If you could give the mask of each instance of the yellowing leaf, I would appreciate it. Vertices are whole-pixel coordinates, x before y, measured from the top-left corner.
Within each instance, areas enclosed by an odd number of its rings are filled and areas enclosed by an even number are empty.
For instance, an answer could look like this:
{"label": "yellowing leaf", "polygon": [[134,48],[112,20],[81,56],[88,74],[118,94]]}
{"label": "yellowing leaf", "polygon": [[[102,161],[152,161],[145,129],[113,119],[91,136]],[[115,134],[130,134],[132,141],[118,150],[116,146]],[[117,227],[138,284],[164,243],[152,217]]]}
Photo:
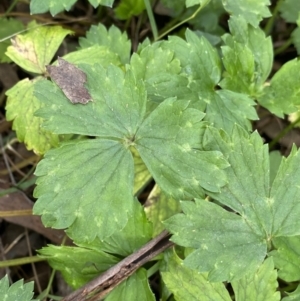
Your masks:
{"label": "yellowing leaf", "polygon": [[44,74],[46,71],[45,66],[49,64],[58,48],[66,35],[72,33],[72,31],[64,29],[59,26],[43,26],[36,28],[33,26],[28,32],[22,35],[17,35],[12,41],[12,46],[9,46],[7,50],[6,55],[13,61],[28,72],[32,72],[38,74]]}
{"label": "yellowing leaf", "polygon": [[33,95],[34,87],[41,78],[38,78],[33,81],[26,79],[19,82],[12,88],[5,93],[8,97],[6,105],[6,119],[13,122],[13,128],[17,134],[18,140],[25,143],[27,149],[32,150],[38,154],[43,154],[52,147],[58,146],[59,139],[57,135],[50,132],[42,128],[41,129],[42,118],[34,116],[35,111],[42,107],[42,103]]}

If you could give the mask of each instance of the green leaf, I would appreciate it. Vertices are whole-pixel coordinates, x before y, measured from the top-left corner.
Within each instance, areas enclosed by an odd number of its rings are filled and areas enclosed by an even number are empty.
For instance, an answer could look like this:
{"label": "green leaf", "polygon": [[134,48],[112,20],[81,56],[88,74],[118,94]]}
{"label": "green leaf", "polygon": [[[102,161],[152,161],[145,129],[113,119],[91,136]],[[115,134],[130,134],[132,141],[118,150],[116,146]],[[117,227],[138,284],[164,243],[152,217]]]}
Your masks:
{"label": "green leaf", "polygon": [[24,284],[22,279],[14,283],[10,286],[9,287],[9,282],[8,277],[6,274],[0,281],[0,287],[1,297],[3,301],[14,301],[18,300],[27,301],[34,301],[36,300],[32,299],[33,295],[34,282],[31,282]]}
{"label": "green leaf", "polygon": [[87,48],[96,45],[102,46],[106,46],[111,52],[117,54],[120,60],[124,65],[129,62],[131,46],[131,43],[127,36],[126,32],[122,33],[118,28],[113,25],[107,30],[104,25],[98,23],[98,26],[93,25],[86,34],[86,38],[79,38],[79,43],[81,48]]}
{"label": "green leaf", "polygon": [[287,292],[285,293],[289,296],[283,298],[282,301],[298,301],[300,297],[300,287],[299,285],[295,291],[291,293],[287,293]]}
{"label": "green leaf", "polygon": [[278,237],[273,240],[273,244],[276,249],[269,253],[274,257],[275,266],[279,270],[278,274],[281,279],[287,282],[299,281],[300,277],[300,236],[295,236],[291,237]]}
{"label": "green leaf", "polygon": [[264,18],[270,17],[272,15],[267,7],[267,6],[271,4],[269,0],[222,0],[225,10],[231,14],[232,15],[236,16],[240,16],[245,19],[247,23],[251,24],[254,27],[258,27],[260,21]]}
{"label": "green leaf", "polygon": [[[175,57],[180,63],[182,70],[180,71],[181,81],[176,85],[179,85],[178,89],[182,87],[189,92],[187,97],[178,96],[179,98],[192,100],[198,109],[204,110],[207,103],[209,103],[215,88],[221,77],[221,62],[218,54],[215,48],[203,37],[199,38],[196,34],[189,30],[186,30],[186,41],[178,37],[172,36],[168,38],[170,39],[162,44],[162,49],[171,50],[175,53]],[[168,95],[171,96],[175,96],[176,90],[174,90],[172,86],[168,86],[169,91],[173,91],[175,95]],[[185,80],[184,82],[181,78],[184,76]]]}
{"label": "green leaf", "polygon": [[[181,72],[180,61],[174,57],[174,53],[170,48],[162,49],[160,46],[161,43],[155,43],[150,45],[149,45],[142,49],[139,54],[135,53],[132,55],[130,65],[133,72],[137,78],[142,78],[145,82],[148,97],[151,101],[160,102],[169,97],[177,96],[178,98],[190,100],[191,98],[191,93],[187,87],[188,86],[188,82],[187,78],[179,75],[180,70]],[[198,97],[192,96],[193,98],[198,99]]]}
{"label": "green leaf", "polygon": [[235,294],[235,300],[238,301],[250,300],[261,301],[280,301],[280,292],[276,291],[278,286],[277,279],[277,273],[274,267],[274,265],[272,257],[265,260],[264,262],[254,274],[249,274],[238,280],[231,283]]}
{"label": "green leaf", "polygon": [[[51,15],[53,16],[64,10],[69,11],[73,5],[76,1],[76,0],[42,0],[44,1],[36,0],[31,0],[30,5],[30,10],[31,14],[39,14],[44,13],[48,11],[50,11]],[[103,5],[111,7],[114,1],[115,0],[89,0],[89,1],[94,7],[95,8],[100,5]]]}
{"label": "green leaf", "polygon": [[300,235],[300,222],[299,218],[300,212],[300,205],[299,201],[300,195],[300,188],[298,184],[300,180],[300,171],[297,167],[300,163],[300,154],[294,146],[288,158],[283,158],[270,192],[270,198],[269,198],[272,211],[272,217],[273,223],[272,227],[273,236],[291,236]]}
{"label": "green leaf", "polygon": [[222,47],[223,60],[226,71],[224,77],[225,77],[220,84],[221,87],[238,92],[247,94],[256,98],[257,95],[261,94],[265,80],[268,78],[273,64],[273,45],[270,37],[266,38],[264,33],[260,28],[256,28],[246,23],[245,19],[241,17],[230,17],[229,24],[231,34],[224,34],[223,39],[226,45]]}
{"label": "green leaf", "polygon": [[24,29],[24,26],[22,22],[16,19],[10,18],[0,18],[0,40],[3,39],[7,38],[8,39],[1,42],[0,43],[0,63],[10,62],[11,61],[5,54],[5,53],[7,49],[11,44],[11,35],[15,34]]}
{"label": "green leaf", "polygon": [[128,20],[132,18],[133,16],[137,16],[141,14],[145,9],[145,5],[143,0],[121,0],[119,4],[115,9],[115,13],[117,18],[121,20]]}
{"label": "green leaf", "polygon": [[144,86],[141,80],[136,80],[129,70],[125,75],[122,70],[114,66],[109,66],[107,70],[98,64],[92,66],[84,65],[78,66],[87,74],[87,87],[94,101],[90,102],[86,105],[72,105],[57,86],[47,81],[43,81],[39,82],[35,89],[36,96],[47,105],[46,109],[39,110],[38,115],[46,120],[44,123],[44,127],[56,133],[69,133],[118,139],[126,145],[132,140],[138,127],[142,122],[144,117],[146,97]]}
{"label": "green leaf", "polygon": [[[125,257],[130,255],[136,251],[148,242],[153,236],[151,223],[147,219],[145,214],[144,209],[138,202],[133,202],[133,212],[132,216],[128,221],[125,227],[121,230],[116,232],[111,236],[102,241],[98,238],[91,242],[84,243],[81,241],[75,242],[81,247],[97,250],[101,250],[107,253],[112,254],[117,254],[122,257]],[[72,231],[68,231],[68,235],[72,238],[77,235],[70,232]]]}
{"label": "green leaf", "polygon": [[[215,86],[219,81],[221,77],[221,62],[216,49],[203,37],[199,37],[191,31],[187,29],[186,34],[186,42],[178,37],[170,37],[168,42],[165,42],[166,47],[173,49],[182,66],[184,74],[189,78],[191,82],[195,81],[203,91],[209,95],[211,94]],[[205,97],[201,95],[204,99],[206,101]]]}
{"label": "green leaf", "polygon": [[[268,156],[266,147],[263,146],[261,139],[257,133],[252,134],[250,140],[245,132],[238,128],[228,137],[224,133],[224,137],[220,136],[217,131],[209,130],[206,136],[209,140],[214,140],[214,144],[218,144],[218,149],[226,155],[229,155],[228,159],[231,166],[227,171],[230,181],[224,190],[222,194],[214,196],[220,199],[234,210],[242,214],[247,209],[251,210],[254,206],[249,204],[245,209],[246,202],[255,204],[258,196],[263,197],[267,194],[269,188],[268,169]],[[239,201],[243,199],[243,203]],[[210,134],[213,136],[210,138]],[[260,231],[258,227],[257,231]]]}
{"label": "green leaf", "polygon": [[269,110],[273,113],[282,118],[284,114],[289,114],[293,112],[297,111],[297,106],[300,105],[300,90],[298,85],[300,78],[300,61],[295,59],[289,61],[282,66],[279,71],[276,72],[271,81],[269,86],[266,87],[262,96],[258,98],[258,102]]}
{"label": "green leaf", "polygon": [[283,159],[270,189],[269,159],[267,146],[263,144],[259,134],[255,132],[251,135],[237,126],[230,135],[212,128],[208,128],[204,136],[204,150],[218,150],[222,152],[230,164],[229,168],[225,169],[229,183],[221,188],[221,193],[207,192],[212,198],[234,211],[229,212],[215,204],[199,200],[195,203],[183,203],[182,208],[186,215],[176,215],[166,222],[167,227],[174,235],[172,239],[180,245],[197,249],[185,259],[185,264],[202,272],[209,271],[209,278],[215,281],[228,280],[241,277],[247,271],[254,271],[266,255],[267,247],[271,247],[272,240],[276,237],[300,235],[300,222],[298,217],[300,213],[300,205],[298,201],[300,197],[300,188],[297,184],[300,180],[300,171],[298,167],[300,163],[300,155],[294,147],[289,157]]}
{"label": "green leaf", "polygon": [[167,270],[161,273],[164,282],[169,290],[174,294],[177,301],[212,301],[210,300],[219,301],[229,301],[231,300],[230,296],[223,283],[212,283],[208,281],[208,277],[207,273],[198,273],[197,271],[190,269],[182,264],[182,262],[175,252],[174,252],[171,258],[168,259],[167,266]]}
{"label": "green leaf", "polygon": [[[152,226],[147,220],[142,206],[138,202],[134,202],[134,207],[133,216],[128,221],[125,227],[120,231],[115,232],[112,236],[101,240],[97,237],[92,241],[85,243],[81,241],[77,243],[78,247],[71,247],[65,246],[57,247],[51,245],[39,251],[40,255],[47,260],[53,268],[60,271],[68,284],[75,288],[80,287],[119,262],[121,258],[128,256],[148,242],[151,238],[152,230]],[[72,238],[77,236],[76,232],[68,231],[68,235]],[[117,257],[111,254],[119,255]]]}
{"label": "green leaf", "polygon": [[204,152],[199,149],[201,143],[199,139],[205,125],[201,120],[204,115],[202,112],[188,107],[188,102],[174,99],[167,99],[156,108],[143,123],[136,135],[135,146],[156,182],[161,188],[176,199],[190,199],[199,196],[203,196],[204,192],[202,188],[217,192],[226,183],[226,179],[222,170],[227,167],[227,163],[219,152]]}
{"label": "green leaf", "polygon": [[205,119],[213,125],[218,128],[223,129],[227,132],[231,132],[235,124],[238,124],[242,127],[248,130],[252,130],[252,123],[248,120],[257,120],[258,118],[257,114],[254,108],[255,102],[251,98],[244,94],[238,93],[228,90],[221,89],[223,90],[217,90],[212,97],[210,102],[207,107]]}
{"label": "green leaf", "polygon": [[228,160],[231,166],[226,171],[229,182],[225,187],[221,189],[221,195],[209,193],[221,203],[231,208],[245,218],[254,232],[263,237],[268,241],[275,236],[283,236],[300,234],[299,230],[300,224],[296,216],[300,209],[300,207],[296,200],[300,194],[300,190],[296,184],[300,179],[300,172],[296,167],[300,162],[300,157],[298,152],[294,148],[288,158],[283,159],[272,186],[270,190],[269,159],[267,145],[263,145],[262,140],[256,131],[250,136],[238,127],[229,136],[224,133],[219,133],[211,128],[206,132],[205,139],[207,143],[207,149],[217,149],[228,155]]}
{"label": "green leaf", "polygon": [[79,288],[100,274],[119,262],[119,258],[106,253],[101,250],[97,250],[85,248],[65,246],[60,246],[48,245],[47,247],[43,247],[39,252],[40,256],[48,261],[52,268],[61,272],[65,281],[74,289]]}
{"label": "green leaf", "polygon": [[43,154],[52,147],[58,146],[59,139],[57,135],[41,128],[42,119],[38,117],[34,116],[35,111],[42,107],[41,102],[33,95],[34,87],[42,78],[36,78],[35,80],[31,81],[27,79],[20,81],[14,86],[6,92],[7,97],[6,110],[6,118],[9,122],[13,120],[13,128],[16,132],[18,140],[25,143],[27,149],[32,150],[38,154]]}
{"label": "green leaf", "polygon": [[[206,107],[206,115],[205,119],[212,123],[216,127],[231,131],[233,126],[237,123],[247,129],[251,129],[249,119],[257,119],[257,114],[253,107],[254,103],[248,96],[224,90],[218,90],[216,86],[219,82],[221,78],[221,64],[220,59],[216,50],[204,37],[199,37],[187,29],[186,36],[187,42],[177,37],[171,37],[168,42],[163,43],[163,48],[167,50],[172,49],[175,54],[175,58],[180,60],[182,71],[175,82],[174,75],[171,81],[175,87],[171,86],[167,81],[164,81],[165,85],[165,89],[170,94],[167,96],[172,96],[171,93],[179,98],[191,100],[194,107],[204,111]],[[153,86],[157,89],[157,83]],[[157,90],[154,94],[157,95]]]}
{"label": "green leaf", "polygon": [[203,200],[198,199],[194,202],[182,202],[181,204],[184,214],[177,214],[164,222],[167,228],[173,235],[170,239],[181,246],[197,249],[184,259],[184,265],[192,269],[196,269],[201,272],[208,272],[208,281],[220,281],[231,280],[241,277],[247,273],[254,272],[263,260],[266,254],[266,246],[262,239],[257,235],[253,231],[242,217],[230,212],[226,211],[216,204]]}
{"label": "green leaf", "polygon": [[[130,69],[124,74],[122,70],[114,66],[109,66],[107,70],[97,64],[92,66],[80,65],[87,75],[87,87],[94,101],[84,105],[72,105],[57,87],[49,81],[40,81],[36,87],[36,96],[45,103],[45,107],[39,111],[38,115],[46,120],[44,124],[46,128],[56,133],[88,135],[103,138],[64,144],[60,149],[50,151],[39,165],[36,172],[39,178],[35,196],[40,197],[35,206],[35,212],[43,215],[43,220],[46,225],[58,228],[70,227],[77,235],[75,240],[91,241],[97,236],[104,238],[123,228],[132,211],[133,159],[128,147],[135,146],[147,167],[162,188],[178,198],[191,198],[204,193],[203,188],[218,191],[226,182],[222,169],[228,166],[220,152],[207,152],[192,148],[201,148],[201,136],[205,123],[200,122],[204,114],[196,109],[189,109],[187,101],[165,100],[144,121],[146,96],[143,82],[136,81]],[[88,217],[90,223],[89,230],[84,226]],[[101,195],[101,207],[97,206]],[[173,158],[177,158],[175,165]]]}
{"label": "green leaf", "polygon": [[97,64],[97,63],[102,65],[102,67],[106,67],[112,64],[116,66],[120,66],[121,64],[120,60],[117,54],[114,53],[105,46],[94,45],[87,48],[82,49],[69,53],[63,57],[66,60],[76,65],[83,63],[85,64],[92,65]]}
{"label": "green leaf", "polygon": [[61,43],[67,34],[73,33],[71,31],[63,28],[59,26],[43,26],[36,28],[32,28],[26,33],[22,35],[17,35],[12,41],[12,46],[9,46],[7,49],[6,55],[13,61],[22,68],[29,72],[40,74],[44,74],[46,71],[45,66],[49,64]]}
{"label": "green leaf", "polygon": [[[214,126],[231,131],[236,122],[245,128],[250,129],[250,124],[249,119],[257,119],[257,115],[253,106],[255,103],[247,96],[229,91],[221,90],[217,90],[216,87],[221,77],[221,66],[220,59],[216,50],[204,37],[200,38],[193,32],[187,30],[186,34],[187,42],[178,37],[170,37],[168,41],[161,43],[157,43],[144,47],[139,54],[133,54],[131,61],[131,67],[136,77],[144,79],[149,99],[155,102],[162,102],[165,98],[174,97],[191,102],[190,106],[203,111],[207,113],[205,119],[214,124]],[[149,104],[148,111],[153,109]]]}
{"label": "green leaf", "polygon": [[278,151],[273,151],[269,153],[270,161],[270,184],[271,186],[275,178],[282,160],[282,156],[280,152]]}
{"label": "green leaf", "polygon": [[[97,64],[93,66],[85,65],[83,66],[88,78],[88,87],[94,101],[86,105],[72,105],[59,89],[49,81],[41,81],[36,88],[36,96],[45,103],[45,108],[40,111],[39,116],[46,118],[45,127],[59,133],[71,133],[106,138],[71,142],[63,145],[59,148],[48,152],[37,168],[36,173],[39,177],[35,194],[40,199],[36,202],[34,212],[43,215],[42,219],[45,225],[60,228],[70,227],[76,241],[91,241],[97,236],[101,239],[109,236],[123,228],[132,214],[133,206],[133,184],[134,168],[132,156],[128,148],[134,138],[135,133],[144,116],[146,97],[144,87],[140,81],[137,82],[129,70],[125,75],[122,70],[114,66],[110,66],[107,70]],[[89,228],[85,226],[89,219]]]}
{"label": "green leaf", "polygon": [[52,15],[53,16],[60,12],[64,10],[69,11],[74,3],[77,1],[75,0],[65,0],[61,1],[53,0],[46,0],[42,1],[36,0],[31,0],[30,3],[30,10],[31,14],[37,14],[44,13],[48,11],[50,11]]}
{"label": "green leaf", "polygon": [[102,139],[68,142],[60,147],[49,151],[38,165],[35,173],[38,177],[37,186],[34,193],[35,197],[39,198],[34,207],[34,213],[42,216],[42,220],[45,225],[60,229],[69,227],[75,241],[93,241],[97,236],[101,239],[111,236],[115,232],[123,229],[132,213],[134,200],[132,194],[133,178],[134,174],[133,161],[130,151],[125,149],[118,141]]}
{"label": "green leaf", "polygon": [[297,20],[299,16],[300,6],[300,2],[297,0],[284,0],[279,6],[279,10],[281,14],[282,18],[284,18],[287,22],[296,23]]}
{"label": "green leaf", "polygon": [[178,201],[172,198],[166,194],[156,185],[155,185],[148,197],[145,206],[145,210],[148,219],[152,222],[153,226],[153,237],[154,237],[161,233],[165,228],[162,222],[176,213],[179,213],[181,209]]}
{"label": "green leaf", "polygon": [[118,300],[127,301],[137,300],[150,301],[154,301],[156,300],[151,290],[148,282],[147,273],[146,269],[141,268],[135,272],[135,273],[120,284],[105,298],[105,301],[114,301]]}

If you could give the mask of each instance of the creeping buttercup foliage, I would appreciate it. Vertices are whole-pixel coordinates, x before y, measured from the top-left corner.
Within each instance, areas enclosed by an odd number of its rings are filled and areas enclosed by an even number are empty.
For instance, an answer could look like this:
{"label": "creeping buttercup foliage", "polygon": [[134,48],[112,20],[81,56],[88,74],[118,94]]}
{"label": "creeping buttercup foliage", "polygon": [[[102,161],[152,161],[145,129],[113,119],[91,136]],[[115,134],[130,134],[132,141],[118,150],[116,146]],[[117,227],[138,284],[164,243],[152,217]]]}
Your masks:
{"label": "creeping buttercup foliage", "polygon": [[33,291],[34,282],[32,282],[24,284],[22,279],[16,282],[11,285],[9,285],[9,281],[7,275],[0,280],[0,284],[1,300],[6,301],[14,301],[18,300],[27,301],[38,301],[32,298],[34,294]]}
{"label": "creeping buttercup foliage", "polygon": [[[109,301],[156,300],[217,301],[256,301],[299,300],[300,292],[296,285],[300,280],[299,258],[300,250],[300,155],[295,145],[287,157],[283,157],[277,152],[271,153],[258,132],[253,130],[253,121],[259,120],[258,107],[263,107],[279,117],[296,112],[300,104],[299,85],[300,64],[296,58],[287,61],[278,69],[273,70],[274,48],[269,32],[272,24],[268,22],[264,31],[260,25],[262,20],[271,16],[269,0],[162,0],[155,9],[176,17],[178,22],[187,21],[194,25],[162,39],[144,40],[138,45],[132,45],[127,35],[115,26],[93,25],[79,41],[79,48],[55,61],[54,54],[65,36],[71,32],[60,27],[47,26],[16,37],[7,49],[6,56],[25,70],[38,76],[33,79],[25,79],[8,91],[7,118],[13,122],[18,138],[37,153],[44,155],[37,166],[34,213],[40,215],[45,226],[66,230],[67,235],[75,242],[73,246],[46,246],[38,252],[54,269],[59,270],[68,284],[76,290],[139,249],[164,229],[170,232],[174,246],[135,272],[106,296]],[[147,1],[122,0],[115,4],[114,11],[118,19],[128,20],[139,14],[142,21],[147,8],[155,39],[157,35]],[[287,22],[294,24],[291,40],[296,46],[299,21],[298,3],[294,0],[279,1],[275,10]],[[49,11],[53,15],[71,8],[75,0],[30,0],[32,14]],[[88,101],[74,101],[67,95],[77,96],[64,80],[80,74],[80,88],[86,92]],[[0,284],[8,297],[16,287],[29,293],[30,284],[9,287],[5,277]],[[113,5],[113,0],[89,0],[93,7]],[[152,275],[161,282],[155,296],[148,280]],[[294,282],[286,288],[277,288],[283,282]],[[224,13],[228,19],[228,27],[219,25],[224,21]],[[53,80],[45,78],[47,69]],[[68,67],[61,76],[60,69]],[[144,190],[150,186],[151,192]]]}

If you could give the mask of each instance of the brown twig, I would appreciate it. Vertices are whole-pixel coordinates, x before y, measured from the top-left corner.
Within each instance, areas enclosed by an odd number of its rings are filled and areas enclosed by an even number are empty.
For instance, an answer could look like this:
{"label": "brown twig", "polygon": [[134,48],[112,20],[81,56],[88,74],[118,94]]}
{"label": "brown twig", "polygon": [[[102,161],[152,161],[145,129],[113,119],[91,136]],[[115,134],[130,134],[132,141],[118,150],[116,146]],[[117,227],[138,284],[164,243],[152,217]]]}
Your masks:
{"label": "brown twig", "polygon": [[163,231],[162,233],[153,239],[136,252],[127,257],[87,284],[69,295],[61,301],[81,301],[86,300],[93,301],[100,300],[106,296],[109,292],[119,284],[125,280],[135,272],[139,268],[147,262],[174,244],[170,240],[169,242],[170,235],[167,231]]}

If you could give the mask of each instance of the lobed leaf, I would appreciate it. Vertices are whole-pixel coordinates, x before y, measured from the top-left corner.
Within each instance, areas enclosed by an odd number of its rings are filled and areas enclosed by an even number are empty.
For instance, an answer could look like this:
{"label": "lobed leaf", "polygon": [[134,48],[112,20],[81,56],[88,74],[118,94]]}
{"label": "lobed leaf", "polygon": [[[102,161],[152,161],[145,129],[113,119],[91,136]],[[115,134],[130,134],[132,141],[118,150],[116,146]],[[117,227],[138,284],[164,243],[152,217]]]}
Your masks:
{"label": "lobed leaf", "polygon": [[226,171],[229,181],[227,185],[222,189],[220,194],[209,194],[215,199],[239,213],[242,217],[246,219],[253,232],[259,235],[271,234],[272,230],[272,213],[269,208],[271,205],[271,200],[268,198],[270,189],[269,184],[269,159],[267,145],[263,145],[262,139],[256,131],[249,136],[244,130],[237,126],[230,134],[223,133],[209,127],[204,137],[204,145],[210,150],[212,149],[221,151],[225,156],[229,162],[230,166]]}
{"label": "lobed leaf", "polygon": [[[104,251],[109,254],[117,254],[118,256],[125,257],[130,255],[136,251],[148,242],[153,236],[152,225],[147,219],[143,206],[138,202],[134,202],[133,205],[132,217],[128,221],[125,227],[119,231],[115,232],[113,235],[102,240],[100,240],[97,236],[94,241],[85,243],[81,241],[75,242],[78,246],[85,248]],[[71,238],[76,237],[76,233],[73,234],[71,231],[67,231]]]}
{"label": "lobed leaf", "polygon": [[[61,43],[67,34],[73,33],[71,31],[63,28],[59,26],[41,26],[37,28],[32,28],[26,33],[22,35],[17,35],[12,41],[12,46],[9,46],[7,49],[6,55],[13,61],[22,68],[29,72],[32,72],[38,74],[44,74],[46,70],[45,66],[49,64]],[[39,1],[40,3],[45,2],[43,1]]]}
{"label": "lobed leaf", "polygon": [[296,59],[289,61],[282,66],[275,74],[271,80],[270,85],[265,88],[262,95],[258,98],[258,102],[269,110],[273,113],[280,117],[283,117],[283,114],[289,114],[293,112],[297,111],[297,107],[300,103],[299,99],[300,91],[298,86],[299,80],[300,61]]}
{"label": "lobed leaf", "polygon": [[[50,11],[51,15],[53,16],[64,10],[69,11],[73,5],[76,1],[77,0],[64,0],[60,1],[56,0],[42,0],[44,1],[36,0],[31,0],[30,5],[30,10],[31,14],[39,14],[44,13],[48,11]],[[115,0],[89,0],[89,1],[94,7],[95,8],[100,5],[103,5],[111,7],[114,1]]]}
{"label": "lobed leaf", "polygon": [[[194,107],[206,112],[205,119],[212,123],[216,127],[231,131],[236,122],[245,128],[250,130],[250,124],[248,119],[257,119],[257,115],[253,107],[254,103],[250,98],[243,94],[235,93],[233,91],[221,90],[215,89],[221,78],[221,63],[218,53],[204,37],[199,38],[197,35],[187,30],[186,35],[187,42],[177,37],[172,37],[161,46],[165,49],[169,49],[173,50],[175,54],[175,58],[179,59],[182,69],[181,73],[176,78],[176,82],[174,75],[171,81],[176,87],[170,86],[164,90],[169,91],[167,96],[172,96],[181,95],[177,97],[184,99],[191,100]],[[160,87],[155,84],[155,88]],[[240,113],[243,112],[243,117]]]}
{"label": "lobed leaf", "polygon": [[226,179],[222,170],[228,166],[220,152],[204,152],[199,150],[201,142],[200,139],[201,132],[206,123],[200,122],[204,114],[196,109],[189,108],[186,101],[171,99],[167,99],[156,108],[143,123],[136,134],[135,146],[156,182],[161,188],[176,199],[189,199],[205,195],[203,189],[214,191],[219,191],[220,187],[226,183]]}
{"label": "lobed leaf", "polygon": [[48,245],[39,250],[40,257],[47,259],[51,267],[61,272],[64,279],[72,288],[76,289],[82,286],[100,274],[104,272],[114,265],[118,263],[119,259],[111,254],[108,254],[99,249],[97,250],[76,247]]}
{"label": "lobed leaf", "polygon": [[44,127],[56,133],[70,133],[101,137],[108,137],[121,140],[125,139],[124,143],[128,143],[127,138],[133,137],[138,127],[144,119],[146,97],[142,81],[137,81],[129,70],[125,75],[122,70],[114,66],[109,66],[107,70],[98,64],[92,66],[86,65],[80,66],[87,76],[87,87],[94,101],[80,107],[71,104],[59,89],[53,84],[48,81],[41,81],[36,87],[35,92],[38,98],[49,106],[41,110],[36,114],[45,119]]}
{"label": "lobed leaf", "polygon": [[244,94],[234,92],[229,90],[225,90],[221,89],[216,91],[211,99],[210,103],[207,107],[206,113],[205,120],[209,121],[214,127],[223,129],[227,132],[231,132],[234,125],[238,124],[245,129],[250,131],[252,127],[250,120],[257,120],[258,117],[254,108],[255,102],[251,98]]}
{"label": "lobed leaf", "polygon": [[269,253],[273,256],[275,265],[278,270],[278,277],[287,282],[299,281],[300,277],[300,236],[295,236],[291,237],[276,237],[273,241],[274,247],[277,248]]}
{"label": "lobed leaf", "polygon": [[184,261],[184,265],[192,269],[196,269],[200,272],[208,272],[208,280],[213,282],[220,281],[231,280],[242,277],[247,273],[253,273],[263,260],[266,254],[266,246],[263,240],[256,234],[242,217],[230,212],[226,211],[219,206],[207,201],[198,199],[194,202],[182,202],[181,205],[184,214],[178,214],[165,221],[166,228],[174,235],[170,239],[181,246],[188,247],[195,249]]}
{"label": "lobed leaf", "polygon": [[266,38],[264,33],[260,28],[256,28],[248,24],[243,17],[232,16],[229,21],[229,26],[231,34],[226,34],[222,37],[226,45],[222,47],[223,61],[226,71],[223,79],[220,84],[222,88],[231,90],[249,95],[256,98],[257,95],[260,95],[265,81],[269,76],[273,63],[273,49],[272,42],[270,37]]}
{"label": "lobed leaf", "polygon": [[271,4],[269,0],[222,0],[223,5],[226,11],[235,16],[240,16],[243,18],[250,24],[254,27],[258,27],[260,21],[264,18],[270,17],[272,15],[267,7],[267,6]]}
{"label": "lobed leaf", "polygon": [[135,74],[136,78],[142,78],[145,83],[148,98],[152,101],[160,103],[165,99],[176,95],[179,98],[190,100],[191,93],[187,87],[188,83],[187,79],[179,75],[180,70],[181,72],[180,61],[174,57],[174,52],[170,49],[162,49],[160,46],[161,43],[155,43],[145,47],[138,53],[134,53],[131,58],[130,65],[132,72]]}
{"label": "lobed leaf", "polygon": [[274,268],[273,257],[266,259],[263,263],[255,273],[246,275],[241,279],[231,282],[235,295],[235,300],[238,301],[250,300],[263,301],[280,301],[280,292],[276,291],[278,286],[277,279],[277,273]]}
{"label": "lobed leaf", "polygon": [[300,196],[300,188],[298,184],[300,180],[300,172],[297,167],[300,163],[300,156],[294,147],[289,157],[283,159],[270,188],[269,160],[267,148],[263,144],[259,135],[255,132],[251,135],[237,126],[230,135],[212,128],[208,128],[204,136],[204,149],[211,150],[218,150],[224,154],[230,164],[229,168],[225,169],[229,183],[220,188],[221,193],[215,193],[207,190],[207,194],[234,212],[229,212],[214,203],[199,200],[194,203],[182,203],[183,214],[176,215],[165,222],[166,226],[174,235],[171,239],[180,245],[197,249],[184,260],[185,264],[202,272],[209,271],[209,279],[215,281],[222,281],[240,278],[247,271],[254,272],[266,255],[267,248],[270,248],[272,241],[277,237],[299,235],[300,224],[299,220],[300,208],[298,200]]}
{"label": "lobed leaf", "polygon": [[123,64],[129,63],[130,53],[131,47],[131,43],[127,36],[126,32],[122,33],[118,28],[113,25],[107,30],[104,25],[98,24],[97,26],[93,25],[91,27],[87,32],[85,38],[79,38],[79,42],[81,49],[91,47],[97,45],[101,46],[105,46],[113,53],[117,55],[122,63]]}
{"label": "lobed leaf", "polygon": [[220,282],[216,283],[212,283],[208,281],[208,277],[207,273],[199,273],[196,271],[188,268],[182,264],[182,261],[174,252],[171,257],[167,261],[167,267],[166,271],[162,272],[162,276],[163,280],[167,287],[174,295],[177,301],[212,301],[210,300],[219,301],[229,301],[231,300],[230,296],[223,283]]}
{"label": "lobed leaf", "polygon": [[215,48],[203,37],[199,38],[196,34],[191,31],[187,29],[185,34],[186,38],[186,42],[178,37],[169,37],[169,41],[165,44],[168,48],[173,49],[177,57],[180,61],[184,73],[193,80],[197,80],[197,84],[201,86],[202,89],[207,90],[212,90],[219,81],[221,77],[221,62],[218,54]]}
{"label": "lobed leaf", "polygon": [[0,287],[1,297],[3,301],[14,301],[18,300],[27,301],[38,301],[32,298],[34,294],[33,291],[34,286],[34,282],[31,282],[24,284],[22,279],[14,283],[10,286],[9,287],[9,282],[8,277],[6,274],[0,281]]}
{"label": "lobed leaf", "polygon": [[272,227],[272,234],[277,237],[284,236],[291,236],[300,235],[300,221],[298,217],[300,213],[300,205],[299,201],[300,195],[300,187],[298,183],[300,182],[300,171],[297,167],[300,163],[300,155],[299,150],[297,151],[295,146],[294,146],[288,158],[283,158],[272,186],[270,193],[269,204],[270,202],[270,209],[272,212],[272,218],[273,222]]}
{"label": "lobed leaf", "polygon": [[232,167],[226,169],[227,177],[232,180],[222,189],[220,195],[209,193],[211,195],[223,204],[231,208],[245,218],[255,233],[260,233],[269,243],[274,237],[299,235],[300,222],[297,216],[300,212],[300,203],[297,201],[300,196],[300,188],[298,184],[300,180],[300,172],[296,167],[300,162],[300,156],[298,151],[294,147],[288,158],[283,158],[271,188],[270,185],[270,173],[269,158],[267,146],[263,144],[259,134],[255,132],[249,136],[242,130],[237,127],[233,132],[230,137],[225,134],[217,134],[217,130],[209,129],[205,138],[208,143],[208,149],[217,149],[228,155],[228,161]]}
{"label": "lobed leaf", "polygon": [[148,281],[147,272],[144,268],[139,268],[135,273],[120,284],[104,299],[107,301],[112,301],[119,300],[126,301],[139,300],[148,301],[154,301],[156,300],[154,295],[150,288]]}
{"label": "lobed leaf", "polygon": [[75,241],[92,241],[97,237],[103,239],[124,228],[129,218],[132,214],[134,200],[132,191],[134,171],[132,155],[129,150],[125,149],[118,141],[102,139],[75,141],[64,144],[60,147],[49,151],[38,165],[35,173],[38,177],[34,196],[39,198],[34,207],[34,214],[42,215],[42,220],[45,225],[60,229],[69,228]]}
{"label": "lobed leaf", "polygon": [[90,65],[99,64],[103,67],[107,68],[110,65],[120,66],[121,64],[120,59],[117,54],[112,52],[107,46],[94,45],[89,47],[77,50],[77,51],[69,53],[62,58],[76,65],[81,64],[86,64]]}
{"label": "lobed leaf", "polygon": [[37,83],[43,79],[37,77],[35,80],[31,81],[27,79],[20,81],[14,86],[6,92],[7,97],[6,110],[6,118],[9,122],[13,120],[13,128],[16,132],[18,140],[25,143],[27,149],[32,150],[38,154],[43,154],[52,147],[58,146],[59,140],[59,136],[46,130],[41,127],[42,119],[38,117],[34,116],[35,111],[42,107],[42,105],[38,99],[34,95],[34,88]]}
{"label": "lobed leaf", "polygon": [[281,14],[281,15],[287,22],[296,23],[297,20],[299,16],[300,6],[300,2],[297,0],[284,0],[279,6],[279,10]]}

